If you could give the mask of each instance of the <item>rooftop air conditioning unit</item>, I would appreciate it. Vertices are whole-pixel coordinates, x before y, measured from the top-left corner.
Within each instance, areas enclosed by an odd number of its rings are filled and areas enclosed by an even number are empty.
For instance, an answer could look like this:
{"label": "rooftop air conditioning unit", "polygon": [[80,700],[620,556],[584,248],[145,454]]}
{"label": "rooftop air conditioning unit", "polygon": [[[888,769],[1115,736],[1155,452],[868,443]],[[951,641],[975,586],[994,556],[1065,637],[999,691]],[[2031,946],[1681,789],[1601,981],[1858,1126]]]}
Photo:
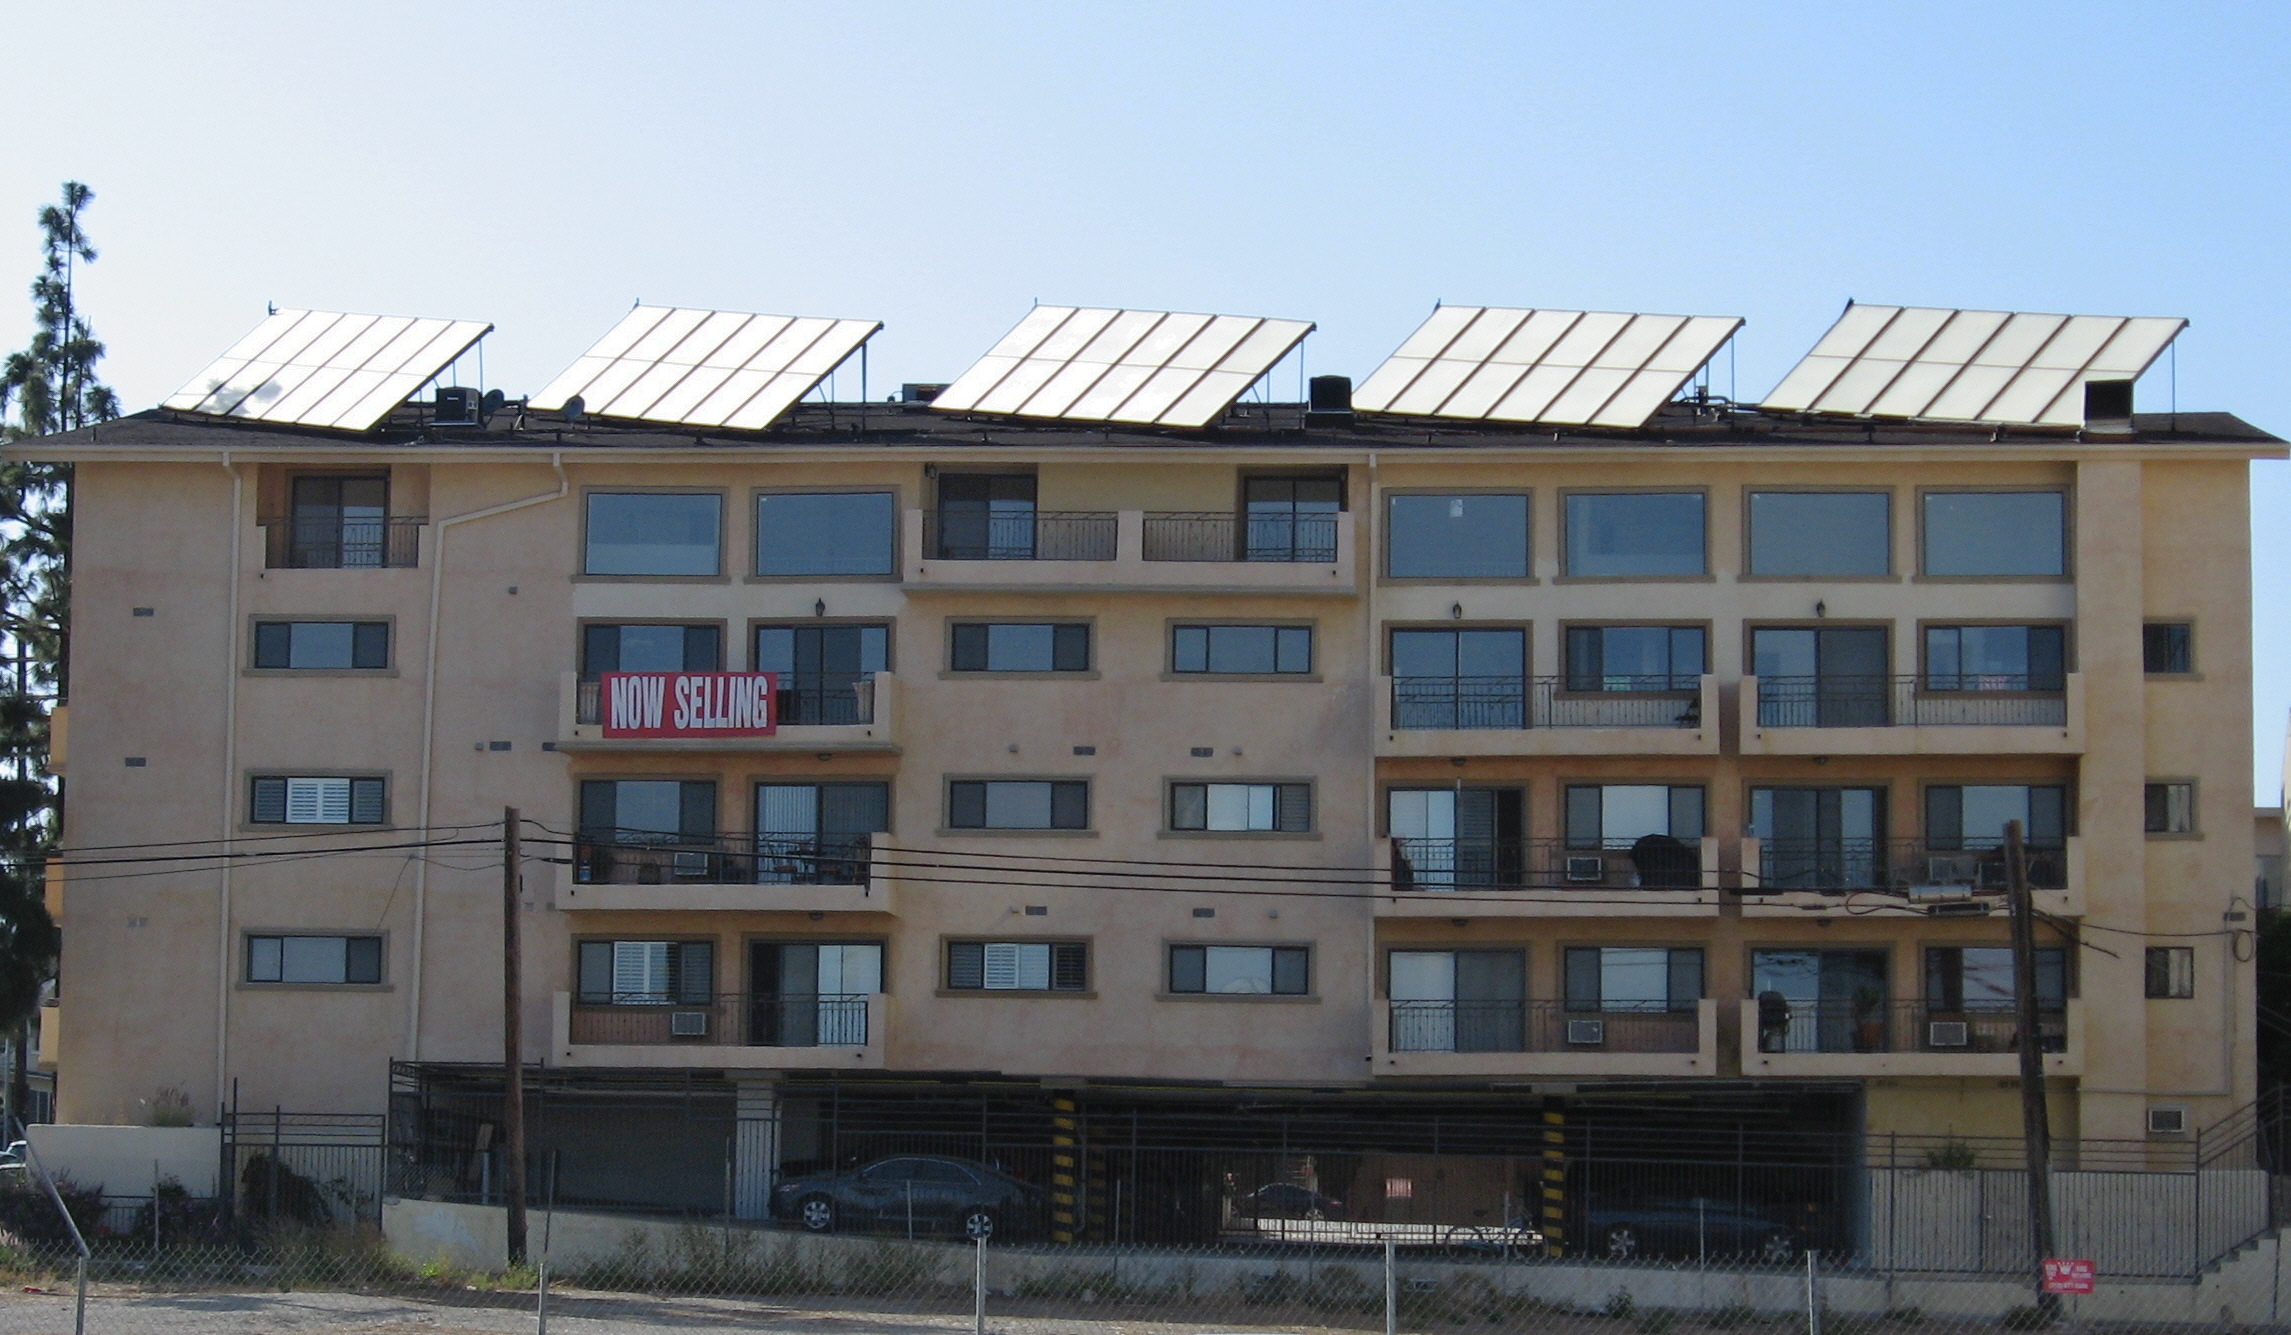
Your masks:
{"label": "rooftop air conditioning unit", "polygon": [[1604,1045],[1604,1021],[1596,1019],[1568,1019],[1567,1024],[1567,1042],[1571,1045],[1595,1046]]}
{"label": "rooftop air conditioning unit", "polygon": [[1960,1048],[1969,1046],[1969,1027],[1967,1022],[1961,1021],[1930,1021],[1928,1027],[1928,1046],[1934,1048]]}
{"label": "rooftop air conditioning unit", "polygon": [[1604,879],[1604,859],[1598,855],[1567,856],[1564,865],[1564,876],[1567,881],[1575,883],[1596,883]]}
{"label": "rooftop air conditioning unit", "polygon": [[902,384],[899,398],[900,402],[908,404],[930,404],[948,387],[947,383],[910,383]]}
{"label": "rooftop air conditioning unit", "polygon": [[2153,1135],[2183,1135],[2188,1133],[2188,1115],[2186,1107],[2172,1106],[2155,1106],[2147,1109],[2147,1124],[2149,1133]]}
{"label": "rooftop air conditioning unit", "polygon": [[439,387],[435,393],[432,424],[439,426],[481,426],[481,395],[476,389],[465,387]]}
{"label": "rooftop air conditioning unit", "polygon": [[670,1028],[672,1037],[683,1038],[697,1038],[706,1037],[709,1031],[709,1012],[702,1010],[678,1010],[670,1013]]}

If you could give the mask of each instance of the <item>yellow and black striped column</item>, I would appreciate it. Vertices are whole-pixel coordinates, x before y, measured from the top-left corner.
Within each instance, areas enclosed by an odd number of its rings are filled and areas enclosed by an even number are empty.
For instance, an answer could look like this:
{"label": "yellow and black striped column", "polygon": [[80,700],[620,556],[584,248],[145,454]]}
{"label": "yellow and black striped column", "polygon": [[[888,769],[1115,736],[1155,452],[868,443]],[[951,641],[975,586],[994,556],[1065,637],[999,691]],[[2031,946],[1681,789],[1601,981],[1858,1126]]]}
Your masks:
{"label": "yellow and black striped column", "polygon": [[1077,1219],[1077,1170],[1076,1153],[1078,1122],[1076,1103],[1072,1099],[1061,1097],[1052,1100],[1053,1115],[1051,1193],[1051,1241],[1059,1243],[1075,1242]]}
{"label": "yellow and black striped column", "polygon": [[1546,1256],[1554,1258],[1564,1255],[1566,1169],[1564,1112],[1557,1100],[1547,1099],[1543,1111],[1541,1186],[1541,1220]]}

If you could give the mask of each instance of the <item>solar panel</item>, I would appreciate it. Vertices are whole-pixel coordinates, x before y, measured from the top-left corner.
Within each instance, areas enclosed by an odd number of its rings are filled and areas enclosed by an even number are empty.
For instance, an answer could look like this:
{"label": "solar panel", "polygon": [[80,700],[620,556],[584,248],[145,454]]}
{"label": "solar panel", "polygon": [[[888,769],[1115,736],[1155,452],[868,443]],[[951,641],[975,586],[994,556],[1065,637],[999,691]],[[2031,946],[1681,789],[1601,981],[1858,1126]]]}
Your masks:
{"label": "solar panel", "polygon": [[2075,316],[1874,305],[1850,304],[1829,331],[1760,405],[1765,410],[1959,422],[2084,426],[2083,384],[2089,380],[2137,380],[2186,324],[2184,318]]}
{"label": "solar panel", "polygon": [[554,411],[578,395],[587,414],[604,417],[758,431],[767,429],[883,326],[878,321],[765,315],[694,309],[638,306],[530,402],[534,408]]}
{"label": "solar panel", "polygon": [[1003,339],[933,400],[932,408],[946,411],[1197,428],[1214,421],[1315,327],[1311,322],[1250,317],[1038,305]]}
{"label": "solar panel", "polygon": [[299,310],[277,310],[162,405],[169,409],[260,421],[357,431],[369,429],[428,383],[493,327],[483,322]]}
{"label": "solar panel", "polygon": [[1642,427],[1706,363],[1743,322],[1737,317],[1682,316],[1442,305],[1353,394],[1353,408],[1362,412],[1475,420],[1624,428]]}

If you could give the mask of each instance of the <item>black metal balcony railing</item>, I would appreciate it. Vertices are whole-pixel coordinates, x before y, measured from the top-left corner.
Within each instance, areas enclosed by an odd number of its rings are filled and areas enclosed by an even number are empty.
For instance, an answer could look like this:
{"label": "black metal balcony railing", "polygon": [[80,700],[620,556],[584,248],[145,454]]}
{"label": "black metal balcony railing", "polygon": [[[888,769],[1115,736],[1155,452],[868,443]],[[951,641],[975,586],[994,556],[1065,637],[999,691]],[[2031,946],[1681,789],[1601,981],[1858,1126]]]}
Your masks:
{"label": "black metal balcony railing", "polygon": [[1616,846],[1577,846],[1562,840],[1495,841],[1394,837],[1392,881],[1395,890],[1432,892],[1469,890],[1634,888],[1639,889],[1696,889],[1704,882],[1701,841],[1654,835]]}
{"label": "black metal balcony railing", "polygon": [[[2020,1027],[2016,1014],[2010,1009],[1991,1008],[1944,1010],[1924,1001],[1852,1001],[1786,1002],[1767,997],[1757,1004],[1757,1050],[1766,1053],[1861,1053],[1924,1052],[1981,1054],[2018,1051]],[[2040,1051],[2051,1053],[2066,1051],[2066,1015],[2059,1007],[2039,1012]]]}
{"label": "black metal balcony railing", "polygon": [[1694,728],[1702,724],[1699,693],[1572,692],[1562,677],[1457,676],[1453,677],[1400,676],[1392,679],[1392,726],[1408,730],[1444,729],[1467,730],[1549,728]]}
{"label": "black metal balcony railing", "polygon": [[973,513],[943,512],[925,515],[924,549],[933,560],[972,560],[1112,561],[1116,558],[1117,516],[1112,512],[1063,512]]}
{"label": "black metal balcony railing", "polygon": [[1954,675],[1950,676],[1779,676],[1758,678],[1757,718],[1760,728],[1934,726],[2065,726],[2066,718],[2064,683],[2027,677]]}
{"label": "black metal balcony railing", "polygon": [[[1915,837],[1911,839],[1762,840],[1755,865],[1745,864],[1742,890],[1747,894],[1811,891],[1825,893],[1961,886],[1973,891],[2001,892],[2006,888],[2004,849],[1995,839],[1963,839],[1945,843]],[[2032,843],[2025,853],[2029,882],[2034,889],[2067,889],[2066,844],[2055,841]]]}
{"label": "black metal balcony railing", "polygon": [[1392,1000],[1390,1006],[1389,1048],[1396,1052],[1565,1052],[1690,1053],[1698,1050],[1701,1032],[1696,1008],[1572,1009],[1551,1001]]}
{"label": "black metal balcony railing", "polygon": [[368,568],[412,568],[418,564],[420,528],[427,522],[425,517],[392,517],[384,519],[269,519],[261,521],[266,537],[266,567],[272,569],[305,568],[335,569]]}
{"label": "black metal balcony railing", "polygon": [[1143,518],[1143,559],[1148,561],[1191,562],[1263,562],[1328,564],[1336,561],[1338,520],[1335,514],[1251,515],[1222,512],[1148,512]]}
{"label": "black metal balcony railing", "polygon": [[684,1001],[661,994],[577,995],[570,1019],[569,1041],[576,1044],[649,1046],[675,1044],[738,1045],[786,1047],[864,1047],[869,1040],[867,994],[720,995]]}
{"label": "black metal balcony railing", "polygon": [[[875,721],[875,673],[780,673],[774,699],[777,726],[827,726],[868,724]],[[575,723],[594,726],[602,721],[601,680],[585,679],[578,681]]]}
{"label": "black metal balcony railing", "polygon": [[624,885],[666,884],[869,885],[871,836],[768,834],[708,839],[694,837],[673,839],[624,832],[613,835],[583,834],[576,846],[574,871],[576,883]]}

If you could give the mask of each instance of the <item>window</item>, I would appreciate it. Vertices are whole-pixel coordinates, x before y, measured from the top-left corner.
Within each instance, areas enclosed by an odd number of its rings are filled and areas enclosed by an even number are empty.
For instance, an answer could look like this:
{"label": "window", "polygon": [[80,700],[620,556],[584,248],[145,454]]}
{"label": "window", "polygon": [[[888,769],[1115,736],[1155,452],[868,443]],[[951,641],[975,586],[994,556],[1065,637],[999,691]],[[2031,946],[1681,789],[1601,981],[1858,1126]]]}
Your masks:
{"label": "window", "polygon": [[1573,577],[1640,577],[1695,576],[1705,573],[1705,496],[1700,493],[1576,493],[1565,498],[1567,574]]}
{"label": "window", "polygon": [[1706,636],[1702,626],[1570,626],[1566,632],[1566,689],[1572,692],[1690,691],[1699,689],[1701,675],[1707,671]]}
{"label": "window", "polygon": [[1246,995],[1306,995],[1310,991],[1309,966],[1310,950],[1305,947],[1174,945],[1168,949],[1168,992],[1175,994]]}
{"label": "window", "polygon": [[938,480],[938,527],[934,554],[939,558],[973,560],[1035,559],[1036,553],[1036,478],[1032,475],[942,474]]}
{"label": "window", "polygon": [[644,780],[584,780],[581,785],[581,826],[584,837],[637,845],[706,841],[714,838],[717,788],[713,781]]}
{"label": "window", "polygon": [[1336,559],[1336,517],[1343,507],[1343,480],[1341,476],[1269,476],[1244,479],[1244,522],[1241,558],[1251,561],[1328,563]]}
{"label": "window", "polygon": [[1890,495],[1883,492],[1821,492],[1751,491],[1749,501],[1748,573],[1758,576],[1882,576],[1891,573]]}
{"label": "window", "polygon": [[1391,636],[1394,727],[1406,729],[1516,729],[1526,727],[1525,631],[1514,629],[1476,629],[1472,630],[1394,630]]}
{"label": "window", "polygon": [[722,667],[722,628],[716,625],[588,624],[583,627],[581,676],[591,681],[608,672],[718,671]]}
{"label": "window", "polygon": [[1307,783],[1173,783],[1170,787],[1170,829],[1180,831],[1241,832],[1308,832],[1312,822],[1312,789]]}
{"label": "window", "polygon": [[712,576],[721,573],[722,496],[710,493],[598,493],[587,495],[587,523],[584,573],[592,575]]}
{"label": "window", "polygon": [[778,674],[778,712],[781,723],[798,725],[867,723],[874,720],[874,674],[888,671],[890,625],[844,625],[799,624],[758,626],[755,631],[754,670]]}
{"label": "window", "polygon": [[1879,888],[1887,878],[1883,790],[1875,788],[1753,787],[1751,830],[1760,842],[1758,874],[1754,882],[1746,875],[1746,888],[1758,894],[1794,890],[1836,891]]}
{"label": "window", "polygon": [[2196,831],[2195,803],[2195,784],[2191,782],[2161,782],[2145,784],[2145,831],[2150,834],[2173,834],[2192,833]]}
{"label": "window", "polygon": [[1703,994],[1704,956],[1700,948],[1571,947],[1564,951],[1566,1010],[1574,1011],[1643,1012],[1693,1011]]}
{"label": "window", "polygon": [[1389,956],[1390,1044],[1393,1051],[1525,1051],[1525,952],[1509,950],[1390,951]]}
{"label": "window", "polygon": [[750,942],[749,1042],[769,1046],[865,1046],[867,1042],[867,997],[881,991],[883,946],[880,942],[806,942]]}
{"label": "window", "polygon": [[248,937],[247,981],[251,983],[323,984],[378,984],[382,982],[382,938],[377,935],[260,935]]}
{"label": "window", "polygon": [[758,495],[756,502],[756,574],[768,576],[877,576],[894,574],[896,519],[895,496],[888,492],[780,493]]}
{"label": "window", "polygon": [[[2011,948],[2001,947],[1927,947],[1926,952],[1926,1002],[1929,1010],[1941,1012],[2010,1012],[2016,1005]],[[2067,994],[2067,963],[2064,949],[2042,946],[2035,951],[2035,989],[2040,1012],[2063,1011]]]}
{"label": "window", "polygon": [[254,666],[260,669],[328,670],[383,670],[389,667],[390,624],[386,622],[310,621],[302,622],[264,622],[256,624]]}
{"label": "window", "polygon": [[759,783],[756,788],[757,880],[762,883],[793,884],[863,885],[869,881],[870,836],[888,829],[889,785],[877,782]]}
{"label": "window", "polygon": [[2194,996],[2194,952],[2192,947],[2175,946],[2171,947],[2148,947],[2145,951],[2145,996],[2151,999],[2186,999]]}
{"label": "window", "polygon": [[1090,669],[1090,626],[1076,623],[957,623],[952,627],[950,670],[958,672],[1082,672]]}
{"label": "window", "polygon": [[1388,574],[1394,578],[1524,578],[1530,574],[1529,499],[1526,494],[1502,495],[1470,494],[1462,495],[1392,495],[1388,497]]}
{"label": "window", "polygon": [[954,781],[949,784],[949,827],[959,829],[1087,829],[1089,784],[1085,781],[1002,780],[998,781]]}
{"label": "window", "polygon": [[1396,874],[1405,888],[1436,891],[1465,887],[1519,886],[1523,880],[1524,789],[1455,786],[1439,788],[1393,788],[1387,795],[1387,827],[1397,859]]}
{"label": "window", "polygon": [[[1700,786],[1630,785],[1571,785],[1565,791],[1566,858],[1561,869],[1570,883],[1621,883],[1649,889],[1695,889],[1701,885],[1700,841],[1703,835],[1704,791]],[[1593,854],[1588,858],[1571,855],[1580,850]],[[1620,855],[1611,859],[1600,855],[1608,850]]]}
{"label": "window", "polygon": [[252,779],[250,824],[383,824],[386,820],[384,778],[262,776]]}
{"label": "window", "polygon": [[2067,571],[2064,493],[2039,491],[2033,492],[1928,492],[1923,495],[1923,573],[1932,576],[2063,576]]}
{"label": "window", "polygon": [[2005,826],[2012,821],[2021,822],[2026,846],[2033,850],[2063,848],[2067,831],[2067,788],[2055,785],[1934,785],[1926,788],[1926,847],[1933,849],[2001,849],[2005,843]]}
{"label": "window", "polygon": [[2143,628],[2143,649],[2144,669],[2147,674],[2185,674],[2193,672],[2192,653],[2192,624],[2184,622],[2148,623]]}
{"label": "window", "polygon": [[2058,691],[2064,690],[2065,628],[2057,625],[1967,625],[1959,626],[1928,626],[1925,631],[1926,672],[1924,686],[1927,691]]}
{"label": "window", "polygon": [[1238,625],[1179,625],[1172,628],[1172,672],[1180,674],[1222,674],[1245,675],[1306,674],[1313,672],[1313,627],[1304,626]]}
{"label": "window", "polygon": [[1888,954],[1882,950],[1847,949],[1825,950],[1778,949],[1753,951],[1753,991],[1757,1009],[1758,1051],[1768,1053],[1884,1052],[1888,1046]]}
{"label": "window", "polygon": [[582,1005],[650,1005],[709,1004],[713,999],[713,942],[702,941],[589,940],[578,944],[577,998]]}
{"label": "window", "polygon": [[1008,942],[952,941],[946,947],[946,988],[951,991],[985,990],[990,991],[1082,992],[1088,990],[1088,946],[1080,942]]}
{"label": "window", "polygon": [[1793,727],[1887,726],[1891,718],[1891,685],[1887,628],[1841,626],[1817,628],[1755,628],[1752,633],[1753,674],[1758,678],[1758,727]]}
{"label": "window", "polygon": [[287,566],[295,568],[373,568],[413,564],[409,553],[391,554],[389,540],[387,476],[306,476],[292,479],[292,514]]}

